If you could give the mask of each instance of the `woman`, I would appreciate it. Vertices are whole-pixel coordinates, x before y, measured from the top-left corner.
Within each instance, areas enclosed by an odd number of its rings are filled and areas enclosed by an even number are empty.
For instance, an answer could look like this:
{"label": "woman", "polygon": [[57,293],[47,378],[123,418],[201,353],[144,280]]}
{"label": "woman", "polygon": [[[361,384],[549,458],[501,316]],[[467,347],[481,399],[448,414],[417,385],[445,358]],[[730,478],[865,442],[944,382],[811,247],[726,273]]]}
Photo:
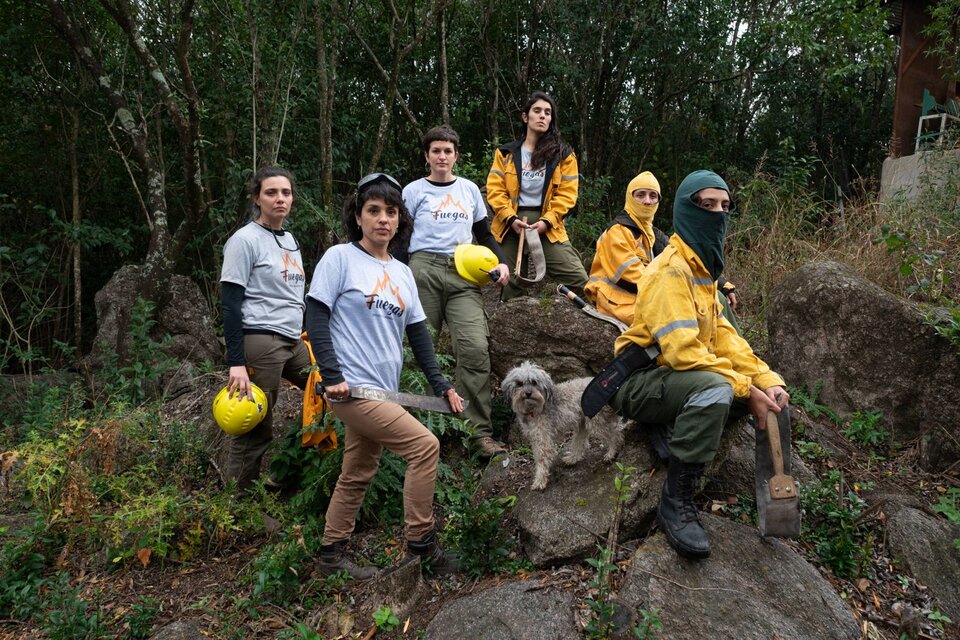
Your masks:
{"label": "woman", "polygon": [[[587,283],[588,278],[579,255],[570,243],[564,225],[564,218],[577,201],[579,176],[576,157],[571,148],[563,142],[559,133],[557,109],[553,99],[545,93],[536,91],[521,112],[521,119],[525,126],[525,133],[521,139],[502,146],[495,151],[494,161],[487,178],[487,201],[495,213],[490,229],[501,246],[512,272],[515,264],[520,235],[526,229],[534,229],[547,240],[542,243],[547,275],[559,283],[579,289]],[[504,300],[520,295],[523,291],[512,281],[503,291]]]}
{"label": "woman", "polygon": [[450,329],[453,353],[456,364],[455,381],[469,403],[464,415],[473,425],[472,449],[487,457],[506,452],[506,446],[492,438],[490,373],[491,369],[488,342],[488,331],[480,287],[459,276],[454,265],[453,257],[455,248],[474,239],[492,250],[500,263],[492,271],[498,271],[496,283],[502,287],[508,283],[510,271],[490,230],[487,211],[478,187],[472,182],[454,175],[453,170],[459,155],[458,149],[459,137],[455,130],[445,125],[432,128],[422,138],[422,147],[429,170],[429,176],[410,183],[403,190],[403,200],[414,224],[409,249],[409,265],[415,277],[421,303],[428,321],[438,333],[444,320]]}
{"label": "woman", "polygon": [[[595,255],[590,272],[589,281],[584,290],[586,297],[601,312],[616,318],[628,325],[633,323],[635,311],[638,281],[645,268],[669,243],[667,235],[652,225],[661,199],[660,183],[651,172],[645,171],[634,177],[627,186],[623,211],[617,215],[597,241]],[[731,309],[737,305],[734,285],[721,276],[718,287],[727,299],[721,298],[724,314],[739,332],[739,327]]]}
{"label": "woman", "polygon": [[384,174],[372,174],[359,181],[356,193],[345,201],[342,220],[351,242],[329,248],[318,265],[307,298],[307,321],[308,333],[331,408],[346,426],[343,466],[327,510],[319,567],[326,576],[344,570],[356,579],[369,579],[377,573],[372,568],[359,566],[344,552],[367,487],[375,476],[384,446],[407,461],[408,466],[404,486],[405,535],[410,553],[420,557],[422,565],[438,573],[456,569],[456,560],[437,545],[432,507],[439,450],[438,439],[402,407],[391,402],[351,399],[350,388],[374,387],[397,392],[403,357],[403,336],[405,331],[413,352],[435,393],[446,397],[453,412],[463,411],[463,400],[440,372],[412,273],[406,265],[391,256],[390,249],[402,245],[411,225],[397,181]]}
{"label": "woman", "polygon": [[302,388],[307,380],[304,370],[310,366],[309,354],[300,337],[303,323],[305,281],[299,244],[291,233],[282,229],[294,202],[294,180],[289,172],[279,167],[264,167],[257,171],[252,180],[251,193],[253,220],[233,234],[226,243],[221,274],[223,323],[229,369],[228,390],[250,398],[251,382],[261,388],[267,396],[268,406],[265,418],[245,435],[228,437],[227,459],[224,472],[226,480],[234,482],[242,495],[259,476],[262,459],[272,440],[272,414],[281,377]]}

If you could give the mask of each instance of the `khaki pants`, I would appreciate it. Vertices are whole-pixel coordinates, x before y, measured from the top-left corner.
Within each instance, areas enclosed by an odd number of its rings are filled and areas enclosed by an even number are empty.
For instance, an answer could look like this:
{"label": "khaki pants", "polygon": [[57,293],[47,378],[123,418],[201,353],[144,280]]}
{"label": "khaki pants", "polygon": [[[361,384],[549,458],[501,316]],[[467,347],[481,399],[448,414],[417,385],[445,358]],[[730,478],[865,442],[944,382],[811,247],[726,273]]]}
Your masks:
{"label": "khaki pants", "polygon": [[416,252],[411,256],[410,265],[416,280],[420,301],[430,324],[438,333],[444,321],[449,327],[455,364],[455,382],[458,393],[470,403],[462,415],[473,424],[475,439],[492,435],[491,416],[491,391],[490,378],[491,366],[489,354],[488,329],[480,288],[458,276],[451,257],[423,252]]}
{"label": "khaki pants", "polygon": [[383,447],[404,459],[408,464],[403,487],[406,539],[416,541],[421,540],[434,529],[433,502],[440,442],[430,431],[399,405],[388,402],[354,399],[349,401],[331,403],[332,410],[345,425],[345,439],[342,469],[326,513],[323,544],[330,544],[348,539],[354,530],[356,517],[364,498],[365,491],[377,472]]}
{"label": "khaki pants", "polygon": [[267,396],[268,408],[264,419],[248,433],[238,436],[227,436],[227,457],[224,470],[226,480],[236,480],[238,490],[244,492],[259,477],[262,458],[272,442],[272,417],[281,379],[287,380],[301,389],[305,386],[311,364],[308,350],[302,340],[295,340],[274,334],[249,334],[244,336],[244,351],[247,369],[251,382],[261,388]]}
{"label": "khaki pants", "polygon": [[673,431],[670,447],[671,454],[685,463],[707,463],[712,460],[718,448],[723,430],[728,421],[744,416],[747,411],[746,402],[734,401],[732,387],[726,379],[716,373],[703,371],[677,371],[661,366],[635,372],[624,383],[610,403],[618,414],[639,423],[673,424]]}
{"label": "khaki pants", "polygon": [[[546,266],[546,278],[574,289],[580,294],[588,281],[588,275],[583,265],[582,258],[569,241],[553,243],[548,240],[545,235],[540,235]],[[517,252],[519,245],[519,235],[509,229],[500,245],[512,274],[515,270]],[[511,277],[510,283],[503,289],[502,300],[505,301],[524,294],[526,290],[517,283],[516,277]],[[526,217],[529,225],[539,220],[539,212],[523,210],[522,215]]]}

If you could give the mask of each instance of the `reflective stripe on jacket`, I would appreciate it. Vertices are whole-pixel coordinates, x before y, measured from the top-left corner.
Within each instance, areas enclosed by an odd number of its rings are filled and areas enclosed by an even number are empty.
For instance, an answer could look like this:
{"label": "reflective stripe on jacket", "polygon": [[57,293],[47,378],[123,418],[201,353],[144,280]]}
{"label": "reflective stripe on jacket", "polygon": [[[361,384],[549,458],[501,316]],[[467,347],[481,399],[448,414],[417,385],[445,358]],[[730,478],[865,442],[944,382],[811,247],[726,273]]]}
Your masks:
{"label": "reflective stripe on jacket", "polygon": [[657,363],[679,371],[698,370],[718,373],[731,382],[736,398],[748,398],[751,383],[761,389],[784,384],[783,379],[755,354],[750,346],[721,314],[716,283],[691,248],[674,233],[667,248],[648,265],[638,283],[635,323],[615,341],[615,352],[619,353],[632,343],[645,347],[657,342],[662,350]]}
{"label": "reflective stripe on jacket", "polygon": [[[491,231],[498,242],[502,242],[512,221],[517,215],[520,185],[519,176],[522,171],[520,164],[520,149],[522,142],[518,140],[502,146],[495,150],[494,160],[487,178],[486,187],[487,201],[494,212],[491,223]],[[576,156],[569,147],[564,147],[561,158],[548,161],[545,168],[545,178],[540,219],[545,221],[551,226],[545,235],[550,242],[568,241],[563,219],[577,202],[579,176]]]}

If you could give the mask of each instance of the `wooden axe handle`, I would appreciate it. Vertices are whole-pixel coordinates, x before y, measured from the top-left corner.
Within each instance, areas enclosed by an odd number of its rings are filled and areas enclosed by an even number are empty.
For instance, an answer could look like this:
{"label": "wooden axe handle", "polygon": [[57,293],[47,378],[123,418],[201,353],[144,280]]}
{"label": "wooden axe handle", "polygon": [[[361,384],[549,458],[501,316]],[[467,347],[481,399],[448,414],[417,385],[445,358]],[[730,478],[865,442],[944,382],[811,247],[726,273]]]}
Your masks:
{"label": "wooden axe handle", "polygon": [[[522,273],[521,268],[526,229],[525,228],[521,230],[519,237],[518,248],[515,266],[515,275],[519,277]],[[521,221],[525,224],[527,224],[528,216],[524,216]]]}
{"label": "wooden axe handle", "polygon": [[782,448],[777,414],[773,411],[769,411],[766,420],[766,428],[768,439],[770,444],[772,461],[773,463],[775,476],[779,476],[784,474],[784,465]]}

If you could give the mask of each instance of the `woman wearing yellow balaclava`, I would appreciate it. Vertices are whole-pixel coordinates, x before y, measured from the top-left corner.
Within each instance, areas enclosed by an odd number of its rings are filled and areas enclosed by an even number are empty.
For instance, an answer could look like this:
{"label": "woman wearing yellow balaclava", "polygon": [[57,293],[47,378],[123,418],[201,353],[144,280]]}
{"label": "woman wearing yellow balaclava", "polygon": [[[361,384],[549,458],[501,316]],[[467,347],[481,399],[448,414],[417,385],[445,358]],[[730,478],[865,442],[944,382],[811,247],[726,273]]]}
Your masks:
{"label": "woman wearing yellow balaclava", "polygon": [[[633,322],[637,290],[636,285],[641,273],[659,251],[653,250],[656,243],[658,249],[667,243],[666,235],[653,227],[653,220],[660,201],[660,186],[655,176],[648,170],[632,178],[626,189],[624,211],[617,215],[597,241],[596,250],[585,291],[586,296],[600,312],[614,317],[629,325]],[[658,233],[661,237],[660,243],[656,242]]]}
{"label": "woman wearing yellow balaclava", "polygon": [[[616,318],[629,325],[633,323],[637,291],[637,283],[642,272],[655,256],[659,254],[669,241],[667,235],[652,225],[660,200],[660,184],[652,172],[646,171],[634,177],[626,187],[624,211],[617,215],[597,241],[596,252],[584,292],[590,302],[602,313]],[[730,309],[736,307],[735,286],[721,277],[718,285],[727,300],[721,299],[724,314],[739,332],[739,326]]]}

